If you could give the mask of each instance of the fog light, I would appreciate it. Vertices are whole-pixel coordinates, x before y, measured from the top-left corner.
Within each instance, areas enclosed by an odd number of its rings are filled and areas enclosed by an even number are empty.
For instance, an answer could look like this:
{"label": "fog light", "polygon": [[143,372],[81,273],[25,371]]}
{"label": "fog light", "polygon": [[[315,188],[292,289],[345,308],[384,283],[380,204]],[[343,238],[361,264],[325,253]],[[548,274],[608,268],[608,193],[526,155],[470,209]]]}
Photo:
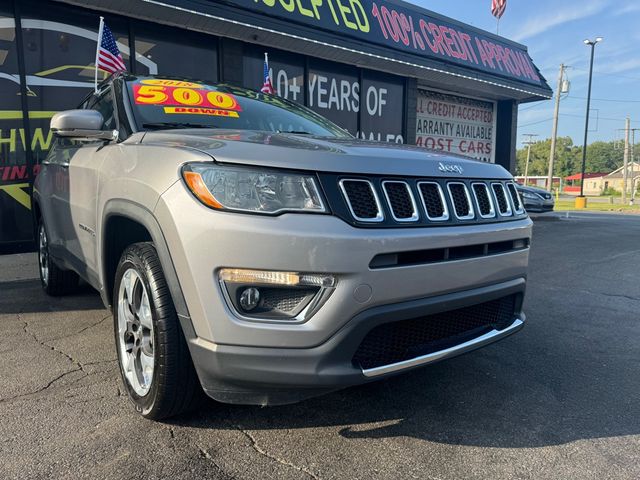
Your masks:
{"label": "fog light", "polygon": [[252,287],[246,289],[242,291],[239,302],[241,307],[244,311],[250,311],[255,309],[258,305],[260,301],[260,293],[258,289]]}
{"label": "fog light", "polygon": [[528,240],[524,239],[520,239],[518,240],[514,240],[513,245],[513,249],[523,249],[528,247]]}
{"label": "fog light", "polygon": [[303,322],[312,317],[327,300],[335,289],[337,284],[337,279],[334,275],[296,272],[269,271],[259,270],[228,268],[219,270],[219,279],[227,304],[240,318],[268,322]]}

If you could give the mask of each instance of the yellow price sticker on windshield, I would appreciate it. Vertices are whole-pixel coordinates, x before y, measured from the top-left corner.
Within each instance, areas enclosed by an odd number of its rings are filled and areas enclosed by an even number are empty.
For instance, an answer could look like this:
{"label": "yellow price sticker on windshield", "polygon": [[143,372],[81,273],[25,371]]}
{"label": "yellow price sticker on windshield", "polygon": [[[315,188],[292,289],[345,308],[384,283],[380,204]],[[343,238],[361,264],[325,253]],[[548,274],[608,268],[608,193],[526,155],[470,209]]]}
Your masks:
{"label": "yellow price sticker on windshield", "polygon": [[196,83],[185,81],[180,80],[160,79],[145,79],[139,82],[146,85],[163,86],[175,87],[192,88],[202,88],[203,85]]}
{"label": "yellow price sticker on windshield", "polygon": [[239,118],[239,115],[237,111],[217,109],[204,108],[200,107],[164,107],[164,113],[169,114],[181,114],[217,116],[233,118]]}
{"label": "yellow price sticker on windshield", "polygon": [[237,100],[233,95],[215,90],[209,90],[205,88],[199,89],[188,87],[182,87],[159,85],[137,84],[133,86],[134,100],[137,105],[168,105],[194,107],[201,107],[207,109],[221,109],[226,110],[243,111]]}

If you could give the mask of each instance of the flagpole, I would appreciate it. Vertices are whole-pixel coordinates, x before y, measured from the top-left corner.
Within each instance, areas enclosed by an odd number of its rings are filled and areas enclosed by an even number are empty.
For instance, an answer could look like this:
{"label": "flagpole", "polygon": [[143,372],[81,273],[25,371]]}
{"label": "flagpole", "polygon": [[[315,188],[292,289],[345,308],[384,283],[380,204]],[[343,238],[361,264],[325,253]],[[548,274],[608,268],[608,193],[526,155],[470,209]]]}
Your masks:
{"label": "flagpole", "polygon": [[500,19],[500,17],[498,17],[497,20],[497,26],[496,35],[499,35]]}
{"label": "flagpole", "polygon": [[96,94],[98,91],[98,73],[99,69],[98,64],[100,48],[102,39],[104,23],[104,17],[100,16],[99,31],[98,30],[97,45],[95,61],[94,90]]}

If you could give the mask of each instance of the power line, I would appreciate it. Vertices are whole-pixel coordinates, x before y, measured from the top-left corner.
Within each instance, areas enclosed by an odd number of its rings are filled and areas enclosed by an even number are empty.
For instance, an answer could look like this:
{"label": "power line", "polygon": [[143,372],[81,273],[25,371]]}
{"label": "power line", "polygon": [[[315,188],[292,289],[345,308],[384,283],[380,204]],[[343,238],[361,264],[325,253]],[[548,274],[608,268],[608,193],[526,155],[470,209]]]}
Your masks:
{"label": "power line", "polygon": [[[540,124],[548,122],[553,120],[553,117],[551,117],[546,119],[526,124],[518,125],[518,128],[521,128]],[[625,120],[622,118],[602,117],[596,117],[596,120],[612,121],[621,122]],[[560,116],[578,118],[584,118],[584,115],[561,113]],[[633,121],[630,123],[640,123],[640,121]]]}
{"label": "power line", "polygon": [[[592,98],[592,101],[612,102],[615,103],[640,103],[640,100],[635,100],[613,99]],[[580,97],[571,95],[566,97],[567,99],[586,100],[586,97]]]}
{"label": "power line", "polygon": [[550,117],[550,118],[526,124],[518,125],[518,129],[519,128],[527,127],[544,123],[548,122],[553,120],[553,117]]}
{"label": "power line", "polygon": [[545,102],[539,102],[527,107],[521,107],[519,111],[521,112],[529,110],[543,106],[547,106],[547,103]]}
{"label": "power line", "polygon": [[[594,70],[594,74],[619,78],[631,79],[632,80],[640,81],[640,77],[627,76],[616,73],[608,73]],[[579,70],[584,72],[588,72],[588,69],[585,69],[577,67],[571,67],[577,70]]]}

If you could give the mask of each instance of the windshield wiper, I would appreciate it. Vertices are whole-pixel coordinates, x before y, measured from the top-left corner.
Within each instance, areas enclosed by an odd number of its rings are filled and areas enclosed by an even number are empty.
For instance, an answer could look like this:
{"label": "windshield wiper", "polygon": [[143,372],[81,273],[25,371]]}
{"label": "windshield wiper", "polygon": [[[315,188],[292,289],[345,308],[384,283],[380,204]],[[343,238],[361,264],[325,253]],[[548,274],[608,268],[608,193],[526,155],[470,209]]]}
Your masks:
{"label": "windshield wiper", "polygon": [[308,135],[312,135],[312,133],[310,132],[304,131],[288,130],[277,130],[276,133],[283,134],[289,134]]}
{"label": "windshield wiper", "polygon": [[143,123],[142,126],[143,128],[156,129],[178,129],[201,128],[219,128],[212,125],[207,125],[191,123],[175,122],[155,122],[153,123]]}

